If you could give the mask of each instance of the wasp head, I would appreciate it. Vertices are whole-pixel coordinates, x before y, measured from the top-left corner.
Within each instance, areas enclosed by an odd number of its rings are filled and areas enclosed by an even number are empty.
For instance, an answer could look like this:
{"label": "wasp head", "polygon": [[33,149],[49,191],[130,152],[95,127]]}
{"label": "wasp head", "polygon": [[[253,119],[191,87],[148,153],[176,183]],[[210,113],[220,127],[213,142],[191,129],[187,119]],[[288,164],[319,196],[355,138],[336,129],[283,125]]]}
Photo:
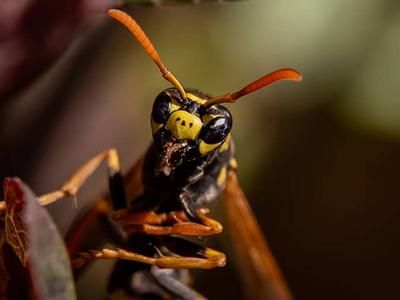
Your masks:
{"label": "wasp head", "polygon": [[151,116],[151,124],[154,142],[159,155],[158,171],[164,173],[167,177],[173,169],[186,161],[190,161],[198,159],[212,153],[229,142],[229,135],[232,125],[232,118],[230,113],[226,108],[221,105],[214,105],[209,107],[204,105],[210,97],[196,90],[187,90],[185,100],[176,88],[170,88],[161,92],[156,98],[153,105]]}

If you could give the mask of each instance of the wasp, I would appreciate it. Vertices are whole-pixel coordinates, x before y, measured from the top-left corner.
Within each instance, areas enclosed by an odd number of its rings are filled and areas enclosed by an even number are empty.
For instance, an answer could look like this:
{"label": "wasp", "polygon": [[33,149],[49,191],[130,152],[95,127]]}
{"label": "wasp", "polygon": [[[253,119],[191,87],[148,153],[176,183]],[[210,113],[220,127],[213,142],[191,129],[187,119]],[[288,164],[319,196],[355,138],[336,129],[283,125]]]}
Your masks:
{"label": "wasp", "polygon": [[[224,229],[218,221],[208,216],[208,204],[223,194],[235,235],[243,249],[254,247],[257,254],[247,255],[262,280],[272,280],[276,288],[272,293],[285,300],[290,297],[272,258],[246,198],[241,190],[236,175],[237,163],[234,157],[234,145],[231,133],[233,122],[231,112],[221,104],[232,103],[244,96],[280,80],[301,81],[301,75],[294,69],[280,69],[266,75],[235,92],[212,97],[196,89],[186,89],[164,64],[150,40],[134,19],[121,10],[110,9],[108,15],[126,27],[132,34],[159,69],[162,75],[173,86],[162,91],[154,100],[150,119],[153,141],[144,155],[126,176],[122,174],[117,151],[112,149],[101,152],[81,167],[60,189],[38,198],[41,204],[46,205],[66,196],[75,197],[80,187],[104,160],[108,167],[109,194],[110,202],[100,201],[86,215],[66,240],[72,257],[72,264],[76,269],[93,260],[102,259],[118,259],[110,280],[110,290],[121,289],[125,292],[141,297],[168,299],[172,298],[187,299],[203,299],[203,296],[188,286],[187,269],[193,268],[208,269],[225,266],[226,254],[194,242],[193,238],[217,235]],[[77,253],[81,239],[88,225],[101,214],[108,216],[110,225],[118,225],[114,240],[118,247],[93,250]]]}

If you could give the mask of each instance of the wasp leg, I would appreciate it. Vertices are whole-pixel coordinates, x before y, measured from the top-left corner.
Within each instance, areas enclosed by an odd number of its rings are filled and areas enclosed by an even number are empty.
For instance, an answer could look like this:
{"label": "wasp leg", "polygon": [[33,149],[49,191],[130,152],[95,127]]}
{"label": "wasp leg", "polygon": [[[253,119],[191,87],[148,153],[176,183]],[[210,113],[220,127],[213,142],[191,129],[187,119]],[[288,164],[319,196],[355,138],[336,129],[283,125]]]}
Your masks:
{"label": "wasp leg", "polygon": [[114,210],[115,209],[120,209],[126,207],[126,202],[125,191],[123,183],[123,179],[120,168],[119,158],[116,149],[109,149],[98,154],[91,159],[80,168],[64,183],[60,189],[39,197],[39,200],[42,205],[46,205],[56,201],[61,198],[67,196],[72,197],[76,203],[76,195],[81,186],[82,186],[90,175],[93,174],[102,162],[106,161],[108,169],[109,183],[110,194]]}
{"label": "wasp leg", "polygon": [[[126,242],[126,237],[118,226],[110,220],[109,216],[113,210],[110,205],[103,197],[95,202],[95,204],[87,211],[84,214],[72,227],[67,234],[66,238],[65,238],[68,251],[70,257],[75,257],[80,250],[99,246],[106,240],[114,243],[118,245],[122,245]],[[99,225],[103,234],[102,238],[98,238],[94,241],[89,238]]]}
{"label": "wasp leg", "polygon": [[90,250],[86,252],[79,253],[79,257],[71,261],[73,268],[76,269],[81,267],[92,260],[101,259],[119,259],[133,261],[156,266],[162,268],[178,269],[181,268],[189,268],[208,269],[225,266],[226,258],[225,254],[209,248],[202,248],[202,253],[195,253],[199,256],[195,257],[171,256],[164,256],[161,252],[159,253],[160,257],[152,257],[124,250],[125,249],[110,249],[104,248],[100,250]]}
{"label": "wasp leg", "polygon": [[[105,240],[121,247],[125,245],[126,241],[126,236],[122,231],[121,227],[110,219],[111,215],[119,214],[126,211],[126,209],[122,209],[116,212],[114,212],[107,198],[105,197],[100,197],[78,220],[72,227],[68,233],[66,238],[66,242],[69,254],[72,258],[76,257],[78,252],[83,249],[98,248],[105,244]],[[133,198],[142,193],[141,172],[143,164],[143,159],[139,159],[127,174],[125,178],[125,190],[129,196],[129,198]],[[99,228],[97,226],[101,226],[102,235],[103,239],[96,238],[95,242],[94,240],[89,238],[93,233],[97,235],[95,230]],[[95,160],[98,166],[101,163],[97,160]],[[113,159],[118,161],[118,156]],[[113,200],[118,197],[112,196]],[[119,190],[123,190],[122,186]]]}
{"label": "wasp leg", "polygon": [[196,214],[199,220],[199,223],[190,222],[187,216],[184,212],[175,212],[160,214],[156,214],[155,212],[137,213],[132,213],[120,218],[118,221],[122,225],[124,230],[128,233],[141,233],[153,235],[172,235],[172,234],[188,236],[207,236],[221,233],[223,229],[222,225],[217,221],[206,216],[201,209],[197,209]]}
{"label": "wasp leg", "polygon": [[194,202],[190,199],[188,194],[185,190],[184,192],[180,193],[178,197],[179,200],[183,209],[187,215],[190,220],[194,222],[200,223],[200,221],[197,215],[196,214],[196,207],[194,206]]}
{"label": "wasp leg", "polygon": [[123,184],[123,178],[121,172],[118,154],[116,149],[110,149],[102,152],[97,155],[79,169],[68,181],[64,183],[60,190],[64,192],[73,197],[76,197],[77,192],[87,179],[99,166],[105,159],[108,168],[109,184],[110,194],[114,209],[124,208],[126,205],[125,192]]}
{"label": "wasp leg", "polygon": [[183,212],[158,213],[154,211],[150,211],[136,212],[133,213],[127,210],[123,210],[121,211],[117,211],[112,214],[112,219],[122,225],[134,225],[153,224],[160,225],[167,222],[169,223],[173,223],[181,221],[187,221],[187,219]]}
{"label": "wasp leg", "polygon": [[[190,222],[186,214],[182,211],[174,211],[166,213],[157,213],[153,211],[133,212],[127,209],[114,212],[112,215],[112,219],[117,222],[121,225],[141,225],[145,224],[160,225],[172,224],[180,222]],[[200,218],[204,217],[209,211],[207,208],[200,208],[197,212],[200,216]]]}
{"label": "wasp leg", "polygon": [[[54,202],[64,197],[69,196],[69,194],[64,191],[60,190],[57,190],[50,193],[43,195],[39,197],[38,198],[39,203],[43,206],[45,206]],[[6,209],[5,201],[0,201],[0,211],[2,211]]]}
{"label": "wasp leg", "polygon": [[153,265],[150,270],[151,275],[152,275],[159,285],[180,299],[191,300],[205,300],[206,298],[175,277],[173,277],[175,270],[169,269],[161,269]]}
{"label": "wasp leg", "polygon": [[[188,222],[189,220],[185,212],[181,211],[174,211],[167,213],[156,213],[155,211],[133,212],[126,210],[120,210],[112,214],[112,219],[122,225],[136,225],[151,224],[160,225],[164,223],[172,224],[179,222]],[[202,216],[208,213],[210,209],[202,208],[198,209],[198,213]]]}
{"label": "wasp leg", "polygon": [[[177,258],[181,260],[180,265],[181,268],[198,268],[207,269],[225,266],[226,262],[226,257],[224,253],[203,246],[182,238],[176,237],[166,236],[159,239],[159,245],[161,250],[170,256],[163,256],[160,250],[158,252],[161,257],[159,258],[167,258],[165,259]],[[155,264],[156,266],[164,268],[168,267],[161,264]],[[176,264],[175,267],[170,268],[180,268]]]}
{"label": "wasp leg", "polygon": [[[116,149],[109,149],[100,153],[88,161],[65,182],[60,189],[38,197],[40,204],[44,206],[54,202],[64,197],[72,197],[76,204],[76,195],[80,187],[84,184],[87,179],[99,166],[105,159],[108,167],[110,193],[114,209],[120,209],[126,207],[126,200],[122,174],[121,173],[118,155]],[[5,209],[5,203],[0,201],[0,211]]]}

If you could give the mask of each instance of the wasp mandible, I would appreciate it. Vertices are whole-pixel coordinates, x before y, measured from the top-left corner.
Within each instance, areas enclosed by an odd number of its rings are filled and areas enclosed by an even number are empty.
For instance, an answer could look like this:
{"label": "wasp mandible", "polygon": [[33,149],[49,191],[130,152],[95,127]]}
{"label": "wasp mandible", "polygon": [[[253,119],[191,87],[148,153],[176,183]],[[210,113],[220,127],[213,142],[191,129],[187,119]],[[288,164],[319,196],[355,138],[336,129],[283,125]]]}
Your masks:
{"label": "wasp mandible", "polygon": [[[277,81],[284,80],[301,81],[301,75],[293,69],[280,69],[264,76],[235,92],[216,97],[212,97],[198,90],[184,88],[170,70],[165,66],[153,45],[136,21],[123,11],[112,9],[107,14],[126,27],[133,35],[160,70],[162,76],[174,86],[163,90],[154,100],[151,115],[151,126],[153,141],[143,157],[124,178],[121,171],[117,151],[113,149],[101,152],[84,165],[58,190],[40,197],[39,200],[44,206],[65,196],[75,197],[80,187],[102,162],[106,161],[108,167],[109,191],[111,205],[97,205],[83,220],[75,231],[80,231],[92,220],[94,215],[106,214],[123,229],[117,243],[120,248],[92,250],[81,253],[72,260],[73,266],[77,268],[94,259],[117,259],[121,261],[131,261],[129,276],[145,272],[150,275],[155,284],[150,285],[129,280],[125,289],[137,294],[145,294],[152,293],[164,297],[166,293],[182,299],[202,298],[199,294],[186,285],[182,273],[182,269],[191,268],[201,268],[206,269],[225,266],[226,260],[225,254],[182,238],[216,235],[222,231],[222,226],[218,221],[207,216],[207,205],[224,193],[228,211],[241,217],[235,228],[237,234],[242,234],[244,243],[255,243],[260,254],[258,270],[267,264],[262,259],[269,259],[266,245],[246,199],[240,188],[236,175],[237,164],[234,155],[234,147],[231,131],[233,122],[231,112],[221,104],[232,103],[242,97]],[[76,253],[81,234],[70,234],[68,241],[70,253]],[[117,265],[113,273],[126,272],[126,268]]]}

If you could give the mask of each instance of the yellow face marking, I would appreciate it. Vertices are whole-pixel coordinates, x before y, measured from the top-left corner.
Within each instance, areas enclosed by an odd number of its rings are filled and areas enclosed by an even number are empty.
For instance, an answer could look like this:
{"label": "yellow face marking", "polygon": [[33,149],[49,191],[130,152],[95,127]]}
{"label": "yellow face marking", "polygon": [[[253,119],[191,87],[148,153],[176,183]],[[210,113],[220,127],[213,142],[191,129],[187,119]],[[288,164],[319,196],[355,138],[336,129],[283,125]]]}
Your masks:
{"label": "yellow face marking", "polygon": [[206,103],[207,100],[205,99],[203,99],[190,93],[188,93],[186,94],[187,98],[189,98],[191,100],[200,104],[202,104]]}
{"label": "yellow face marking", "polygon": [[180,103],[175,100],[175,99],[171,97],[171,104],[170,113],[179,109],[180,109],[181,106]]}
{"label": "yellow face marking", "polygon": [[222,145],[220,149],[220,152],[227,151],[229,149],[231,138],[231,134],[228,134],[228,135]]}
{"label": "yellow face marking", "polygon": [[154,118],[151,118],[151,124],[152,132],[153,134],[157,132],[162,126],[163,128],[163,126],[162,122],[161,124],[157,123],[152,119]]}
{"label": "yellow face marking", "polygon": [[225,183],[227,175],[227,169],[228,168],[224,167],[221,169],[216,181],[218,186],[222,186]]}
{"label": "yellow face marking", "polygon": [[218,147],[221,143],[212,144],[208,144],[202,140],[200,140],[199,147],[199,151],[202,155],[206,154],[211,151]]}
{"label": "yellow face marking", "polygon": [[234,170],[237,170],[238,166],[237,160],[234,158],[232,158],[229,163],[230,168]]}
{"label": "yellow face marking", "polygon": [[182,110],[177,110],[170,115],[166,125],[166,127],[172,134],[175,138],[180,139],[188,139],[195,140],[199,134],[203,124],[200,118],[186,111]]}

